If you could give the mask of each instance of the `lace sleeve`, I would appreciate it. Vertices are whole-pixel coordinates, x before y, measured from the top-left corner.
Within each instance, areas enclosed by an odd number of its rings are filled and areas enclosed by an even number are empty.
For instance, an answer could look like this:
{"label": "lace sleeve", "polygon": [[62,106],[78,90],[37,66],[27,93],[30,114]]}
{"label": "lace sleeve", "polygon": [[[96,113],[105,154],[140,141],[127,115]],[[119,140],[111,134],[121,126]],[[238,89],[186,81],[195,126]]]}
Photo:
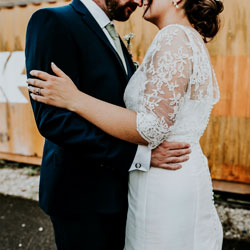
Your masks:
{"label": "lace sleeve", "polygon": [[188,83],[192,72],[192,51],[185,33],[182,29],[174,26],[170,27],[167,27],[159,32],[153,44],[152,53],[149,54],[142,68],[146,75],[146,79],[143,100],[139,107],[137,114],[137,129],[141,136],[149,143],[149,147],[152,149],[156,147],[166,139],[176,119],[179,110],[184,100],[184,96],[187,90]]}

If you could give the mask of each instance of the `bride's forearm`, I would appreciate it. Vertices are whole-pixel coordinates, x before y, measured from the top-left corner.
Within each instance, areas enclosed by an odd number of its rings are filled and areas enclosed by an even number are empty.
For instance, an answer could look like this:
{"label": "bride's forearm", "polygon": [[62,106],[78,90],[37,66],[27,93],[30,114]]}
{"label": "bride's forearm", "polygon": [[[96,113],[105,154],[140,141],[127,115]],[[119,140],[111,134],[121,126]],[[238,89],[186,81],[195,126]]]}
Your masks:
{"label": "bride's forearm", "polygon": [[72,111],[76,113],[95,125],[101,129],[105,132],[115,137],[132,143],[139,144],[147,145],[149,143],[143,139],[138,132],[136,128],[136,112],[131,110],[114,105],[100,100],[90,96],[82,92],[78,91],[77,95],[79,95],[73,99],[75,100],[71,107],[68,108]]}

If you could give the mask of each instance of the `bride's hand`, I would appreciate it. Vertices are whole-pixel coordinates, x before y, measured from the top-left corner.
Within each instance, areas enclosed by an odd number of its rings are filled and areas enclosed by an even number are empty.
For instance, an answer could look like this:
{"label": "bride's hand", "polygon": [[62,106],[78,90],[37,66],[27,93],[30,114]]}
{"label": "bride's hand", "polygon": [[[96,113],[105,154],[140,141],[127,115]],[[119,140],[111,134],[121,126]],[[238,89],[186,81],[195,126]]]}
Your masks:
{"label": "bride's hand", "polygon": [[42,71],[34,70],[31,71],[30,74],[39,79],[28,79],[27,82],[30,86],[28,88],[31,93],[31,98],[36,101],[55,106],[68,109],[70,110],[76,99],[79,92],[76,86],[70,78],[60,69],[53,63],[51,63],[51,67],[56,76],[47,73]]}

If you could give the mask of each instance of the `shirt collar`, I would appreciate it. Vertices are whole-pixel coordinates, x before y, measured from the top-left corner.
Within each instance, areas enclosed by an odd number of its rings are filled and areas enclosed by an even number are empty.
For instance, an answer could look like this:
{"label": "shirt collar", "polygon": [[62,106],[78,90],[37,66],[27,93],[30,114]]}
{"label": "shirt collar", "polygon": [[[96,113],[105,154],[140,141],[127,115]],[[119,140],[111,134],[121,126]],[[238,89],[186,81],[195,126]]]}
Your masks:
{"label": "shirt collar", "polygon": [[86,7],[91,14],[102,29],[104,29],[107,24],[111,22],[111,21],[104,11],[92,0],[80,0]]}

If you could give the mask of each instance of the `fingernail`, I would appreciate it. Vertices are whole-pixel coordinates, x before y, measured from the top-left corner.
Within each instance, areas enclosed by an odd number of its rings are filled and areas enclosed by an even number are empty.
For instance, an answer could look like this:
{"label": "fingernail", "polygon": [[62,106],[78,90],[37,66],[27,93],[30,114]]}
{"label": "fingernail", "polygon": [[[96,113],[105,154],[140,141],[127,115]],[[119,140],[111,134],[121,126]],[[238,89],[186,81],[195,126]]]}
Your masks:
{"label": "fingernail", "polygon": [[56,66],[54,62],[51,62],[51,64],[52,66]]}

